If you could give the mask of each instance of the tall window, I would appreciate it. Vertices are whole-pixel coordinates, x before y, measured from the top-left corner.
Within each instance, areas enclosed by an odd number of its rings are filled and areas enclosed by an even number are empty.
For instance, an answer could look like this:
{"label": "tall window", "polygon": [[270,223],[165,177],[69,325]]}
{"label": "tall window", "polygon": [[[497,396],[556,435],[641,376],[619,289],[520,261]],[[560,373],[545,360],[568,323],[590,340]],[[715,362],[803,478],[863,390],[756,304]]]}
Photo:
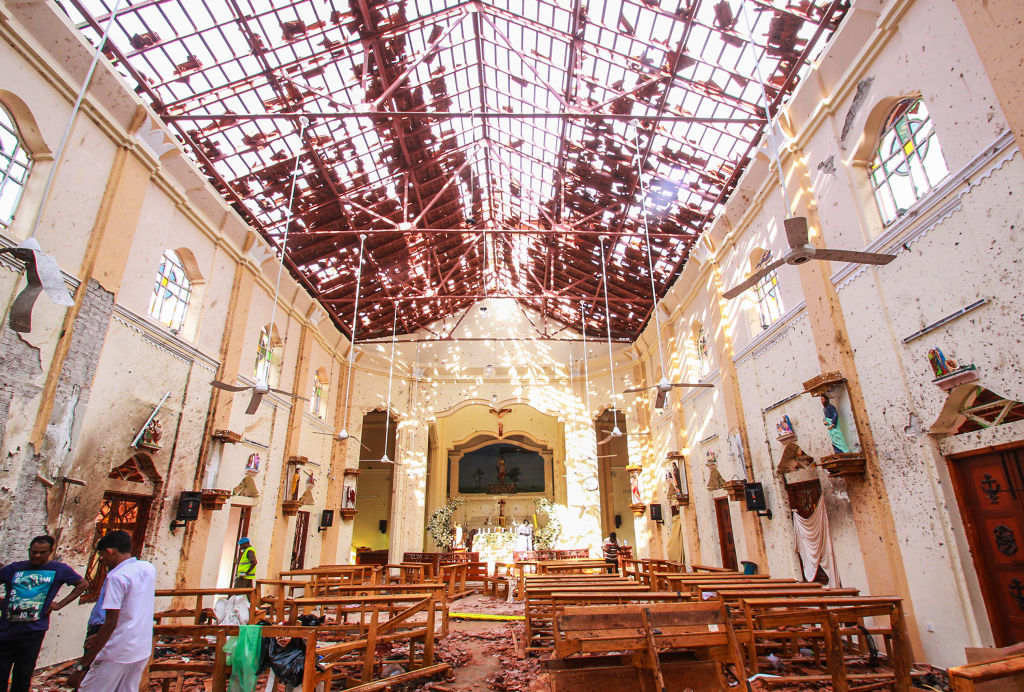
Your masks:
{"label": "tall window", "polygon": [[[762,329],[766,329],[782,316],[782,305],[777,276],[777,272],[773,270],[758,282],[754,288],[758,303],[760,321]],[[763,253],[754,270],[756,272],[773,261],[773,254],[770,250]]]}
{"label": "tall window", "polygon": [[698,372],[700,377],[707,375],[710,367],[710,359],[708,347],[708,337],[706,329],[701,325],[697,330],[695,336],[695,344],[697,356],[698,368]]}
{"label": "tall window", "polygon": [[884,223],[888,224],[895,220],[946,176],[948,172],[932,122],[922,99],[906,99],[897,104],[889,116],[882,130],[869,171],[875,199]]}
{"label": "tall window", "polygon": [[32,160],[22,142],[13,119],[5,108],[0,105],[0,227],[6,227],[12,221],[31,168]]}
{"label": "tall window", "polygon": [[259,336],[257,355],[255,363],[254,372],[255,379],[260,382],[269,383],[269,378],[271,365],[273,358],[273,345],[269,327],[265,327],[261,329]]}
{"label": "tall window", "polygon": [[191,293],[192,285],[179,258],[173,251],[167,250],[162,257],[153,293],[151,297],[148,314],[175,332],[180,331],[184,323]]}
{"label": "tall window", "polygon": [[321,371],[314,372],[311,402],[311,410],[314,415],[323,417],[322,408],[324,401],[324,383],[321,377]]}

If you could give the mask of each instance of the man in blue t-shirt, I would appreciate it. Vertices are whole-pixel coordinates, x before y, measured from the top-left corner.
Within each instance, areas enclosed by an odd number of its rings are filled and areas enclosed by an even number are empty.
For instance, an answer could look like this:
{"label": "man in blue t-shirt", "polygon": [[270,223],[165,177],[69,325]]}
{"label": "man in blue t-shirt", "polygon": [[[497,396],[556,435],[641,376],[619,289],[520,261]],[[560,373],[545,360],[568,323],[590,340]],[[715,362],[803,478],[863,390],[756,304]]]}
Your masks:
{"label": "man in blue t-shirt", "polygon": [[[3,587],[4,594],[0,611],[0,692],[7,692],[10,677],[10,692],[29,692],[33,670],[48,626],[50,613],[61,609],[79,597],[87,588],[87,582],[68,565],[51,559],[55,539],[45,535],[34,538],[30,544],[28,561],[18,561],[0,568],[0,583]],[[73,585],[74,589],[66,598],[53,602],[62,585]]]}

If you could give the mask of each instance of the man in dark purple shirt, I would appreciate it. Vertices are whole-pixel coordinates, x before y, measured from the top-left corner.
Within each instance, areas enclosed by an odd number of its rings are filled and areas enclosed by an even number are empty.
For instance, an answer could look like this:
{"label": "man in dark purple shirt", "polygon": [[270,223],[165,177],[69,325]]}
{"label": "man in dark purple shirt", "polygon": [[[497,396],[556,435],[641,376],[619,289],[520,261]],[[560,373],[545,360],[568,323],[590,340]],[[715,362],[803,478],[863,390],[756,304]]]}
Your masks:
{"label": "man in dark purple shirt", "polygon": [[[0,583],[3,587],[4,594],[0,611],[0,692],[7,692],[10,677],[10,692],[29,692],[33,670],[48,626],[50,613],[64,607],[80,596],[87,589],[87,582],[66,564],[51,560],[54,542],[51,536],[37,536],[30,544],[28,561],[15,562],[0,568]],[[64,584],[74,586],[72,592],[60,601],[54,602],[57,593]]]}

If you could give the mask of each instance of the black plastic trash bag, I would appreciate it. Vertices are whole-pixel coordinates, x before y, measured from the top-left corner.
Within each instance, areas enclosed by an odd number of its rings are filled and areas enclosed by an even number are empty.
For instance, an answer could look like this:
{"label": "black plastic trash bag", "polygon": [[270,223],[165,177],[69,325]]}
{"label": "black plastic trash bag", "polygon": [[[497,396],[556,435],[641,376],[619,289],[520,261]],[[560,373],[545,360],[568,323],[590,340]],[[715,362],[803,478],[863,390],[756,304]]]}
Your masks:
{"label": "black plastic trash bag", "polygon": [[305,654],[305,641],[300,638],[293,638],[285,646],[281,646],[275,638],[269,637],[263,640],[264,655],[262,669],[269,665],[273,671],[278,681],[294,686],[301,686],[303,681]]}

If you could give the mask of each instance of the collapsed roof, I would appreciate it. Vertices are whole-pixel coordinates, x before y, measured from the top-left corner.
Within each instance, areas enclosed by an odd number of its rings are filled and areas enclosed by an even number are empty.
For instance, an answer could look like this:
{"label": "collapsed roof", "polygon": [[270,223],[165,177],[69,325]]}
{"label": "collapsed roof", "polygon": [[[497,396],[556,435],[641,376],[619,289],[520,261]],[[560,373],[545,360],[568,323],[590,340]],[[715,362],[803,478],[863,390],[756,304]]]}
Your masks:
{"label": "collapsed roof", "polygon": [[[68,15],[94,44],[111,25],[104,53],[177,135],[215,187],[279,253],[284,245],[286,266],[346,332],[360,340],[391,336],[396,309],[398,334],[414,333],[485,298],[511,298],[541,314],[545,337],[579,325],[583,314],[589,331],[634,340],[686,263],[690,246],[718,215],[763,133],[767,117],[791,94],[804,68],[845,16],[848,0],[603,0],[486,0],[204,0],[138,0],[115,11],[115,0],[59,0]],[[356,275],[362,242],[362,275]]]}

